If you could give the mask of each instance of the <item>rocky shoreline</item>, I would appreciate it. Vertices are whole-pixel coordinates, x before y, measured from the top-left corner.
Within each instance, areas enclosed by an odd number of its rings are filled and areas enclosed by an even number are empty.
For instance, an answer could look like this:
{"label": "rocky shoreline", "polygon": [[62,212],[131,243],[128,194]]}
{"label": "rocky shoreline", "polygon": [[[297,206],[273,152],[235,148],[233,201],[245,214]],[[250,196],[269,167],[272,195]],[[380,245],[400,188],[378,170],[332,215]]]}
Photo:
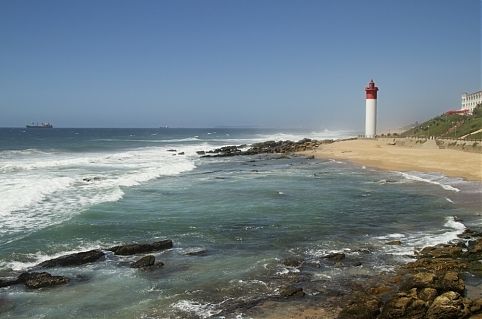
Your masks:
{"label": "rocky shoreline", "polygon": [[[472,277],[482,278],[482,233],[466,230],[457,241],[424,248],[415,253],[415,260],[399,267],[393,273],[380,275],[362,285],[353,285],[352,290],[346,295],[333,298],[333,304],[324,304],[316,311],[313,303],[308,303],[313,318],[323,318],[329,312],[337,319],[394,319],[398,318],[441,319],[461,319],[465,318],[478,319],[482,318],[482,298],[468,298],[464,278]],[[72,278],[50,274],[42,269],[79,266],[104,260],[108,251],[120,256],[133,255],[144,255],[134,262],[130,263],[129,267],[147,271],[158,269],[164,265],[153,256],[144,254],[173,248],[172,240],[163,240],[146,244],[128,244],[70,254],[47,260],[14,277],[0,279],[0,288],[15,285],[22,284],[29,289],[49,288],[70,283]],[[219,315],[228,316],[239,312],[258,313],[263,306],[270,303],[283,303],[298,302],[306,298],[303,283],[298,275],[285,281],[276,296],[252,300],[247,303],[235,303],[225,309]],[[346,258],[341,252],[320,257],[332,261],[335,268]],[[284,265],[301,269],[305,262],[301,259],[286,258],[282,261]],[[325,315],[319,317],[316,313]]]}
{"label": "rocky shoreline", "polygon": [[480,278],[482,274],[482,234],[466,230],[459,240],[451,243],[424,248],[416,254],[416,260],[399,267],[395,273],[379,278],[378,283],[353,291],[352,297],[348,299],[338,318],[343,319],[381,319],[404,318],[425,318],[429,319],[452,318],[482,318],[482,298],[471,299],[467,297],[464,278],[472,276]]}
{"label": "rocky shoreline", "polygon": [[275,153],[292,153],[313,150],[323,144],[330,144],[335,141],[331,139],[321,140],[315,140],[306,138],[295,142],[289,140],[281,141],[269,141],[252,144],[247,150],[242,150],[248,147],[245,145],[235,145],[227,146],[212,150],[206,151],[198,151],[197,154],[204,158],[215,157],[228,157],[242,155],[274,154]]}
{"label": "rocky shoreline", "polygon": [[[399,267],[393,274],[384,274],[377,278],[376,282],[370,282],[354,287],[349,296],[345,296],[340,299],[336,298],[338,304],[332,306],[337,319],[394,319],[398,318],[457,319],[469,318],[474,319],[482,319],[482,298],[471,299],[467,295],[464,277],[482,278],[482,233],[466,230],[457,241],[450,243],[424,248],[420,251],[415,252],[415,260]],[[287,141],[274,142],[270,141],[254,144],[248,149],[244,151],[245,145],[224,147],[207,152],[197,153],[205,157],[227,157],[227,156],[301,152],[317,148],[322,144],[331,144],[334,140],[327,140],[321,141],[305,139],[297,142]],[[305,294],[301,283],[295,281],[280,290],[279,295],[270,301],[304,298]],[[322,257],[338,262],[342,261],[345,256],[338,253]],[[301,268],[304,261],[286,261],[285,264]],[[254,308],[259,304],[255,302],[243,307],[247,309]],[[393,241],[386,244],[395,245],[401,245],[401,241]],[[267,301],[259,301],[260,305]]]}

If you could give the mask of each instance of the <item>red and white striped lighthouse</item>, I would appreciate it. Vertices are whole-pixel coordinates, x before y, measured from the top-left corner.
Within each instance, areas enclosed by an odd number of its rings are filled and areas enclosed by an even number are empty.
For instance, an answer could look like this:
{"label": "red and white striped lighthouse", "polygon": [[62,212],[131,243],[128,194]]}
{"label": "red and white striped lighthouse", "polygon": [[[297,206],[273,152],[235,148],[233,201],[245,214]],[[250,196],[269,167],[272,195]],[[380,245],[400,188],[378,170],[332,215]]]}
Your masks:
{"label": "red and white striped lighthouse", "polygon": [[366,110],[365,133],[365,138],[374,138],[376,135],[376,124],[377,102],[377,95],[378,87],[376,87],[374,82],[375,81],[371,80],[368,85],[365,89],[366,95]]}

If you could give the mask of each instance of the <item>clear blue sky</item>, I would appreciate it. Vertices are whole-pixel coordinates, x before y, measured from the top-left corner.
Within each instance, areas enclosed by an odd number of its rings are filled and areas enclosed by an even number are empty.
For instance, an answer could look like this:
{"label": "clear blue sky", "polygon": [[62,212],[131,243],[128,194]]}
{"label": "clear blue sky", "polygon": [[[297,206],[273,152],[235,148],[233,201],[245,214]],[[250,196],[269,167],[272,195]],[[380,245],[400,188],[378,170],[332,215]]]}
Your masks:
{"label": "clear blue sky", "polygon": [[302,0],[178,0],[140,1],[102,0],[54,1],[0,0],[0,126],[22,126],[31,121],[51,121],[58,127],[156,127],[162,124],[179,127],[210,127],[220,125],[244,125],[264,127],[290,127],[362,129],[364,125],[364,86],[372,77],[379,86],[379,120],[382,127],[393,127],[436,115],[459,106],[461,92],[481,90],[481,0]]}

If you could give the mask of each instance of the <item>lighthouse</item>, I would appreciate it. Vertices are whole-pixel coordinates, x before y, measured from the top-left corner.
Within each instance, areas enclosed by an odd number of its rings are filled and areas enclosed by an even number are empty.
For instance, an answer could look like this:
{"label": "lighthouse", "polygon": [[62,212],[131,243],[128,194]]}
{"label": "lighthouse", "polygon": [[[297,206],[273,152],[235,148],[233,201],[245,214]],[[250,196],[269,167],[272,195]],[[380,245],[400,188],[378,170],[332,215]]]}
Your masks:
{"label": "lighthouse", "polygon": [[377,102],[377,95],[378,87],[376,87],[374,82],[375,81],[371,80],[368,85],[365,89],[366,95],[366,109],[365,132],[365,138],[374,138],[376,135],[376,124]]}

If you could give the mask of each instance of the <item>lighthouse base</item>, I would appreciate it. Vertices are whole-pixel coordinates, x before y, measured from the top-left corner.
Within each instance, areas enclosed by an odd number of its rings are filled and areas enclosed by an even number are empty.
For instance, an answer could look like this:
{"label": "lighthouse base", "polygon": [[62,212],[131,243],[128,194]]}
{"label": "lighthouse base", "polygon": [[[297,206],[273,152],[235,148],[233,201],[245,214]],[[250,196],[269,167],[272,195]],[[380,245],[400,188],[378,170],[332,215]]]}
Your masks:
{"label": "lighthouse base", "polygon": [[366,111],[365,132],[365,137],[368,138],[374,138],[376,135],[376,116],[377,100],[375,99],[366,99]]}

